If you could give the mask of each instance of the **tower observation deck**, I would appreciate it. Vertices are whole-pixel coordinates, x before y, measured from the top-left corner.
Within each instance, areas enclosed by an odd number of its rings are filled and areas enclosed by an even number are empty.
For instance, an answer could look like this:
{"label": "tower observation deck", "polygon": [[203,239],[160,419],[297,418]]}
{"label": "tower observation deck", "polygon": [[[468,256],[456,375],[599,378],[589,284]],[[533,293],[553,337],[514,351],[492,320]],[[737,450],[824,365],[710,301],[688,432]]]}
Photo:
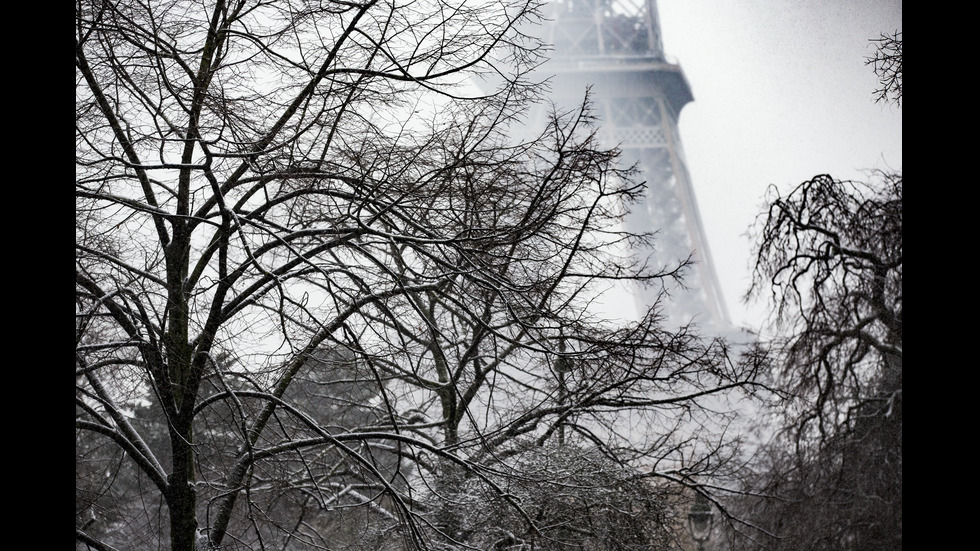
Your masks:
{"label": "tower observation deck", "polygon": [[[554,0],[544,8],[543,41],[554,47],[552,58],[542,69],[553,76],[551,99],[560,105],[581,100],[587,86],[591,86],[593,105],[602,124],[603,141],[621,148],[623,162],[638,165],[640,178],[648,184],[645,200],[636,205],[624,221],[627,229],[636,232],[656,232],[652,250],[634,251],[658,267],[667,267],[690,256],[695,263],[685,274],[683,287],[672,285],[667,288],[671,298],[663,306],[669,323],[679,325],[694,320],[708,331],[727,331],[731,326],[706,239],[678,133],[678,120],[681,109],[694,98],[680,65],[667,61],[664,55],[656,0]],[[661,289],[637,289],[633,291],[637,309],[642,312],[652,304]]]}

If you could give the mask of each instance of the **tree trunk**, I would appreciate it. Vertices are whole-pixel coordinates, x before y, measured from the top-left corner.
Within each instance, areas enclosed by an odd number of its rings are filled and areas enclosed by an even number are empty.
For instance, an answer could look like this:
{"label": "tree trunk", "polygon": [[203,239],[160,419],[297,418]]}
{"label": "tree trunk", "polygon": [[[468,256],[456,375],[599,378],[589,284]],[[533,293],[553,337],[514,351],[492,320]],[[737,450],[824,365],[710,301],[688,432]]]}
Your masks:
{"label": "tree trunk", "polygon": [[173,471],[169,478],[167,501],[170,511],[170,534],[172,551],[195,551],[197,534],[196,503],[196,491],[194,487],[193,444],[193,436],[189,426],[171,429],[173,453]]}

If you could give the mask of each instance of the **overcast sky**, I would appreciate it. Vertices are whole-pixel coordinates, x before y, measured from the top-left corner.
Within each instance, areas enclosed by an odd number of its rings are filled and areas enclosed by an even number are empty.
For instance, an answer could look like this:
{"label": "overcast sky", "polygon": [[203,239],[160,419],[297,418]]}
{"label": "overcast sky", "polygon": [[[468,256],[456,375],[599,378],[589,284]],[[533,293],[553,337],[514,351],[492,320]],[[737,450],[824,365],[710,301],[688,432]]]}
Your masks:
{"label": "overcast sky", "polygon": [[763,194],[770,183],[785,190],[822,172],[843,179],[860,179],[868,167],[902,169],[902,110],[872,101],[877,79],[865,60],[874,51],[869,39],[902,30],[902,2],[882,0],[658,0],[666,58],[682,66],[695,98],[680,114],[680,132],[698,204],[732,321],[737,325],[757,328],[765,311],[758,305],[747,307],[740,301],[749,284],[750,244],[745,232],[761,210]]}

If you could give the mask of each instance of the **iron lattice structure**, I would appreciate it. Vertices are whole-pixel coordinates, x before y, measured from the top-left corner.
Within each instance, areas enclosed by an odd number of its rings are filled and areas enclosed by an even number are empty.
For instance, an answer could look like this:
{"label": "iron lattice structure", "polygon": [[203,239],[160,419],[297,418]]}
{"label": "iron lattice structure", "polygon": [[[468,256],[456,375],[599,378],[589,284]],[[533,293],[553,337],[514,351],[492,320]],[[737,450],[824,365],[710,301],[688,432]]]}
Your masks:
{"label": "iron lattice structure", "polygon": [[[671,297],[664,312],[672,323],[679,325],[694,319],[708,330],[727,331],[731,327],[698,210],[678,132],[678,118],[682,107],[693,99],[690,87],[679,65],[665,60],[660,30],[656,0],[557,0],[546,6],[542,40],[554,47],[552,58],[542,69],[552,74],[552,100],[559,105],[580,102],[587,86],[591,87],[594,107],[603,124],[603,139],[621,148],[624,162],[637,164],[648,187],[645,201],[634,208],[624,221],[628,229],[638,232],[654,231],[657,235],[653,250],[636,251],[657,265],[665,267],[692,255],[695,264],[685,277],[685,287],[668,287]],[[660,289],[635,289],[634,296],[640,312],[651,306]]]}

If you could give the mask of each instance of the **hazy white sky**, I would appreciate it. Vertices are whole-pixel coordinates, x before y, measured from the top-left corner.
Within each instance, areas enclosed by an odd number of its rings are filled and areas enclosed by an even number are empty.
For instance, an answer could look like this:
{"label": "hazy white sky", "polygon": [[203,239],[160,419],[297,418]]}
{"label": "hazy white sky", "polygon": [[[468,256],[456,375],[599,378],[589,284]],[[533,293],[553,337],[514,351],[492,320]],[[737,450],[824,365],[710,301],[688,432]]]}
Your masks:
{"label": "hazy white sky", "polygon": [[902,110],[872,101],[878,78],[864,60],[874,51],[869,39],[902,30],[902,0],[658,0],[666,58],[682,65],[695,99],[680,114],[680,132],[698,204],[732,321],[737,325],[757,327],[764,313],[761,305],[746,306],[740,301],[749,284],[750,243],[745,233],[761,210],[763,194],[770,183],[785,190],[815,175],[827,172],[837,178],[859,179],[868,167],[902,169]]}

